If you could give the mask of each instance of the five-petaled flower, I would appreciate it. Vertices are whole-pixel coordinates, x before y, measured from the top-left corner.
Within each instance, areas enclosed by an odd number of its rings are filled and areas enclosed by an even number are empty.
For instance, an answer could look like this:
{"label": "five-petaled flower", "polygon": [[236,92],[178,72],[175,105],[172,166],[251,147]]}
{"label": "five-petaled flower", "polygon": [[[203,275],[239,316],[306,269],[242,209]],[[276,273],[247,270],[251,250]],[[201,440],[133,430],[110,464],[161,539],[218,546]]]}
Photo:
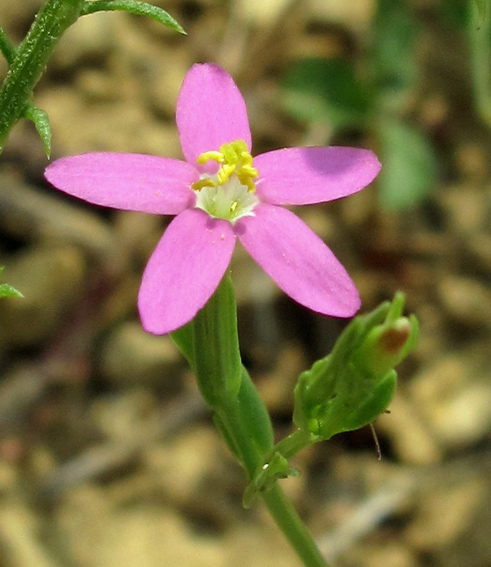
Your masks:
{"label": "five-petaled flower", "polygon": [[91,153],[59,159],[46,169],[46,178],[58,189],[95,204],[121,209],[176,216],[169,225],[146,266],[138,297],[138,307],[143,326],[148,332],[166,334],[188,323],[211,297],[228,268],[237,238],[253,258],[286,294],[299,303],[319,313],[341,317],[351,317],[360,307],[359,295],[346,271],[323,241],[294,214],[279,205],[304,205],[330,201],[359,191],[375,178],[381,168],[376,156],[369,150],[341,147],[314,147],[278,149],[251,158],[251,135],[244,101],[232,78],[220,67],[208,63],[192,66],[185,78],[178,98],[176,120],[185,161],[146,155],[114,153]]}

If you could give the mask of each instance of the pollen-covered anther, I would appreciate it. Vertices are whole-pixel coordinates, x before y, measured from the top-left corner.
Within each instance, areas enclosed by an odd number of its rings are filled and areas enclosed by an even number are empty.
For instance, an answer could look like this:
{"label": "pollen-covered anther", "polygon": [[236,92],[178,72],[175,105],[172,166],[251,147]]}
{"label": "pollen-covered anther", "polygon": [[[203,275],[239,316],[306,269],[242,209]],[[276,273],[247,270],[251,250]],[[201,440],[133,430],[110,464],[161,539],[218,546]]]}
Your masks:
{"label": "pollen-covered anther", "polygon": [[254,179],[258,177],[258,170],[252,166],[253,159],[244,140],[235,140],[233,142],[221,145],[219,151],[210,151],[202,153],[197,159],[197,164],[204,164],[209,161],[214,161],[221,165],[221,166],[216,174],[216,178],[206,177],[192,184],[192,190],[199,191],[204,187],[216,187],[225,185],[231,178],[235,174],[242,185],[246,186],[248,192],[255,192],[255,186]]}
{"label": "pollen-covered anther", "polygon": [[224,158],[223,154],[218,151],[210,151],[202,153],[198,156],[197,161],[198,164],[204,164],[208,161],[212,160],[217,162],[218,163],[222,163],[224,162]]}
{"label": "pollen-covered anther", "polygon": [[199,191],[205,187],[215,187],[218,185],[217,184],[213,179],[209,178],[202,178],[192,184],[192,189],[196,191]]}

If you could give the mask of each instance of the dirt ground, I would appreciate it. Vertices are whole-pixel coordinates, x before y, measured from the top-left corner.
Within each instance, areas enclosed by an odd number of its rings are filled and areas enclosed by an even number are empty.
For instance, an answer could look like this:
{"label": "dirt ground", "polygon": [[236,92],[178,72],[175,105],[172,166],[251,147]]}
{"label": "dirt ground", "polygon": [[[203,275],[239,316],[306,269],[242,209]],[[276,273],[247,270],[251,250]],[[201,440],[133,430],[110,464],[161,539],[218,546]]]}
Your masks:
{"label": "dirt ground", "polygon": [[[139,323],[135,300],[143,268],[169,219],[94,208],[57,193],[42,179],[47,160],[33,126],[23,121],[14,128],[0,163],[0,265],[6,266],[3,278],[23,292],[25,300],[1,300],[0,314],[0,567],[209,567],[299,566],[298,560],[259,503],[247,512],[240,507],[245,477],[215,432],[190,372],[169,338],[145,335]],[[334,566],[343,567],[491,567],[491,182],[491,133],[475,112],[465,37],[435,17],[438,0],[412,0],[422,30],[418,50],[418,81],[405,111],[433,143],[438,161],[438,178],[424,202],[399,212],[380,208],[377,184],[346,200],[296,211],[328,243],[356,281],[366,312],[401,288],[406,293],[408,309],[418,315],[421,327],[420,347],[400,368],[400,384],[390,411],[375,423],[384,458],[379,463],[369,428],[340,436],[299,455],[294,464],[302,475],[283,484]],[[281,80],[293,60],[305,55],[360,57],[370,38],[374,0],[158,0],[189,33],[183,37],[149,20],[118,13],[93,14],[78,21],[60,42],[35,93],[35,103],[49,113],[53,134],[53,158],[96,150],[130,151],[181,158],[174,118],[176,99],[184,74],[194,62],[217,61],[233,75],[246,98],[256,152],[287,146],[325,142],[325,132],[289,117],[278,102]],[[331,348],[344,323],[308,312],[285,297],[238,246],[233,263],[243,358],[273,415],[278,439],[290,432],[293,388],[298,374]],[[37,0],[0,0],[0,25],[16,41],[23,37],[41,3]],[[337,136],[334,143],[379,149],[376,140],[361,129]]]}

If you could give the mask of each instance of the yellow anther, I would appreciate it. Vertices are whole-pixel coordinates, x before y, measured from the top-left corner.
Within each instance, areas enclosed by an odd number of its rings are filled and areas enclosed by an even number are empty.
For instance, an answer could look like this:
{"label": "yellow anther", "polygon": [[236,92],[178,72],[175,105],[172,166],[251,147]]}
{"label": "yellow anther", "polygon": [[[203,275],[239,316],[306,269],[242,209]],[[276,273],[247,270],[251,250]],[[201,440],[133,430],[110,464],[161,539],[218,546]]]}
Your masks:
{"label": "yellow anther", "polygon": [[255,187],[254,180],[258,175],[257,169],[252,166],[253,159],[244,140],[236,140],[230,143],[223,144],[218,151],[210,151],[202,153],[197,159],[198,164],[204,164],[210,160],[222,164],[216,175],[216,180],[209,178],[202,179],[192,184],[192,189],[198,191],[205,187],[210,187],[224,185],[234,173],[241,183],[247,187],[249,192],[255,192]]}
{"label": "yellow anther", "polygon": [[217,186],[217,184],[213,179],[209,178],[204,178],[195,182],[191,185],[192,189],[196,191],[199,191],[205,187],[213,187]]}
{"label": "yellow anther", "polygon": [[198,156],[197,161],[198,164],[203,164],[210,160],[216,161],[218,163],[223,163],[225,159],[223,153],[222,153],[218,151],[210,151],[203,153]]}

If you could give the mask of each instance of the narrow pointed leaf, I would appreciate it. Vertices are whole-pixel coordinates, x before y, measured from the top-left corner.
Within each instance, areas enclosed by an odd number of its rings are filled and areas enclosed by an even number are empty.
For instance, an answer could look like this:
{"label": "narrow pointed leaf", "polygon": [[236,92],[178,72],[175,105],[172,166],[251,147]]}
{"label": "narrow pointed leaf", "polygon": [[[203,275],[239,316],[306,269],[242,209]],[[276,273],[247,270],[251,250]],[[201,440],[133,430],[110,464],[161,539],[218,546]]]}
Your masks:
{"label": "narrow pointed leaf", "polygon": [[3,29],[0,26],[0,50],[3,54],[9,66],[10,66],[14,59],[16,54],[16,49],[14,45],[10,41]]}
{"label": "narrow pointed leaf", "polygon": [[81,15],[85,15],[101,11],[124,11],[136,15],[140,15],[148,17],[182,34],[187,34],[174,18],[164,10],[158,7],[139,0],[93,0],[91,1],[86,1],[83,6]]}
{"label": "narrow pointed leaf", "polygon": [[41,138],[47,158],[49,159],[51,154],[51,142],[52,138],[48,114],[43,110],[34,106],[33,104],[29,104],[24,111],[24,117],[32,121],[34,124],[38,133]]}

